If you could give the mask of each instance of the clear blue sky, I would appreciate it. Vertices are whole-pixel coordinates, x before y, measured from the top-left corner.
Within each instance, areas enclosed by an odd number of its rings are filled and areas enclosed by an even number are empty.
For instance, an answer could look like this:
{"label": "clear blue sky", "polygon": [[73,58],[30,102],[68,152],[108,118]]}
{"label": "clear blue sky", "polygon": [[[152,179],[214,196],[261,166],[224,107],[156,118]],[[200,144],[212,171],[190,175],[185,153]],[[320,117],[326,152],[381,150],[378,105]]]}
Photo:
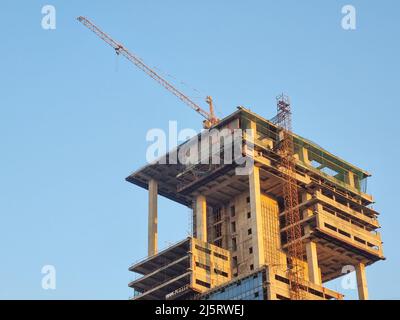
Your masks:
{"label": "clear blue sky", "polygon": [[[133,292],[126,286],[133,276],[127,270],[129,265],[146,255],[147,193],[123,180],[130,172],[145,164],[146,132],[152,128],[167,128],[169,120],[177,120],[179,128],[201,128],[201,118],[155,82],[121,58],[117,59],[110,48],[74,19],[79,15],[86,15],[150,64],[189,84],[180,87],[191,96],[200,96],[191,87],[213,96],[220,116],[232,113],[237,105],[243,105],[268,118],[275,114],[275,96],[283,91],[291,95],[294,112],[294,128],[297,133],[314,141],[332,152],[372,173],[368,186],[377,203],[375,207],[380,212],[386,260],[366,269],[371,298],[400,298],[398,231],[400,220],[398,209],[399,109],[400,5],[398,1],[193,1],[7,1],[2,1],[0,25],[2,44],[0,54],[0,218],[0,298],[61,299],[127,299]],[[160,246],[183,239],[188,228],[188,209],[160,198],[159,223]],[[357,8],[357,30],[347,32],[341,28],[341,7],[349,3]],[[44,31],[41,27],[41,7],[50,3],[57,8],[57,30]],[[41,289],[41,268],[49,263],[57,269],[57,290]],[[354,291],[343,291],[350,298],[356,296]]]}

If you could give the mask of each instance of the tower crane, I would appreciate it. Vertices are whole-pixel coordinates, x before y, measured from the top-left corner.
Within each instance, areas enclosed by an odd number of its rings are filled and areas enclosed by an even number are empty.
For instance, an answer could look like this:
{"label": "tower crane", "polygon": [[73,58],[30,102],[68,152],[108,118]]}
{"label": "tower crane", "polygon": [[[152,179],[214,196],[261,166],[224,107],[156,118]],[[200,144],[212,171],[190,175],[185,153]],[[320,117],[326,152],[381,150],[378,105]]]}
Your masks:
{"label": "tower crane", "polygon": [[207,96],[205,100],[209,106],[209,112],[200,107],[200,106],[162,77],[148,66],[136,55],[131,52],[121,44],[116,41],[104,32],[88,19],[85,17],[80,16],[76,19],[93,32],[100,38],[114,49],[117,55],[121,55],[123,56],[173,94],[198,113],[205,118],[203,124],[204,128],[209,128],[219,122],[219,119],[215,116],[212,97]]}

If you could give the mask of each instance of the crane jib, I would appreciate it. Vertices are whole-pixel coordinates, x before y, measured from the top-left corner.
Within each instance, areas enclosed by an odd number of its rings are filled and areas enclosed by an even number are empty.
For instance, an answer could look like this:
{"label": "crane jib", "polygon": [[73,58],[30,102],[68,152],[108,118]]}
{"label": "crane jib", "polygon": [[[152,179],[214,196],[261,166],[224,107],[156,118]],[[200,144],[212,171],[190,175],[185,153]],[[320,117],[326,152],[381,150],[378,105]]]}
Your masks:
{"label": "crane jib", "polygon": [[190,107],[201,115],[208,121],[207,126],[210,126],[217,123],[219,121],[214,115],[213,109],[210,96],[209,98],[208,96],[206,101],[210,101],[210,113],[209,113],[203,109],[184,94],[181,92],[170,83],[159,75],[153,70],[149,67],[139,58],[128,50],[121,44],[117,42],[104,32],[98,28],[98,27],[85,17],[80,16],[76,19],[93,32],[100,38],[115,49],[116,54],[120,55],[120,54],[130,61],[169,91],[176,96]]}

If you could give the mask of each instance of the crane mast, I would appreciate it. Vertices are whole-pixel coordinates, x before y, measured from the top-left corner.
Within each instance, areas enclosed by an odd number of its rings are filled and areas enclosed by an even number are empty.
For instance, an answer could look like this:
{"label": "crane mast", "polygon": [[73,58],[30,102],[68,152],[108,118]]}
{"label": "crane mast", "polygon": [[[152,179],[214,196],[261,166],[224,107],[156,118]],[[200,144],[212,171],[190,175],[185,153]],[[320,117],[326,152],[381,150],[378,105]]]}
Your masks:
{"label": "crane mast", "polygon": [[206,111],[193,101],[186,95],[173,86],[173,85],[158,74],[143,62],[139,57],[132,53],[126,48],[104,32],[93,23],[85,17],[80,16],[76,19],[93,32],[100,38],[114,49],[117,55],[121,55],[123,56],[152,78],[169,91],[206,119],[203,123],[205,128],[209,128],[220,121],[215,115],[211,96],[205,97],[210,109],[210,113]]}

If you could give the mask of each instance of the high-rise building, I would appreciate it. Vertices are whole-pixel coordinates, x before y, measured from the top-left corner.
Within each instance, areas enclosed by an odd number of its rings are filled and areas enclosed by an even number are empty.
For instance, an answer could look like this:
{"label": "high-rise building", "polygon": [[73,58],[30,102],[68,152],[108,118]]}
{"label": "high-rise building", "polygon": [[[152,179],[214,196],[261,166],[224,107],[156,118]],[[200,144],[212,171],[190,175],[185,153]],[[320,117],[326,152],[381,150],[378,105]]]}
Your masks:
{"label": "high-rise building", "polygon": [[[381,235],[376,230],[380,227],[377,218],[378,214],[371,206],[373,199],[366,191],[366,184],[369,173],[339,158],[311,141],[292,133],[295,160],[296,208],[301,216],[294,223],[301,232],[296,240],[288,236],[288,230],[292,227],[287,220],[284,189],[287,174],[282,166],[279,148],[282,141],[282,127],[240,106],[237,111],[223,119],[210,131],[182,144],[158,160],[129,175],[126,180],[149,191],[148,230],[148,258],[131,266],[129,270],[142,275],[128,285],[136,291],[133,299],[292,299],[291,291],[295,290],[299,299],[342,299],[344,295],[324,287],[324,283],[342,276],[353,267],[356,273],[359,299],[368,299],[368,293],[365,267],[383,258]],[[191,236],[162,251],[157,251],[157,195],[163,196],[191,209],[193,231]],[[293,257],[288,249],[294,240],[300,244],[301,251],[297,257]],[[183,163],[179,162],[179,155],[186,155],[190,161]],[[291,276],[295,267],[302,276]]]}

